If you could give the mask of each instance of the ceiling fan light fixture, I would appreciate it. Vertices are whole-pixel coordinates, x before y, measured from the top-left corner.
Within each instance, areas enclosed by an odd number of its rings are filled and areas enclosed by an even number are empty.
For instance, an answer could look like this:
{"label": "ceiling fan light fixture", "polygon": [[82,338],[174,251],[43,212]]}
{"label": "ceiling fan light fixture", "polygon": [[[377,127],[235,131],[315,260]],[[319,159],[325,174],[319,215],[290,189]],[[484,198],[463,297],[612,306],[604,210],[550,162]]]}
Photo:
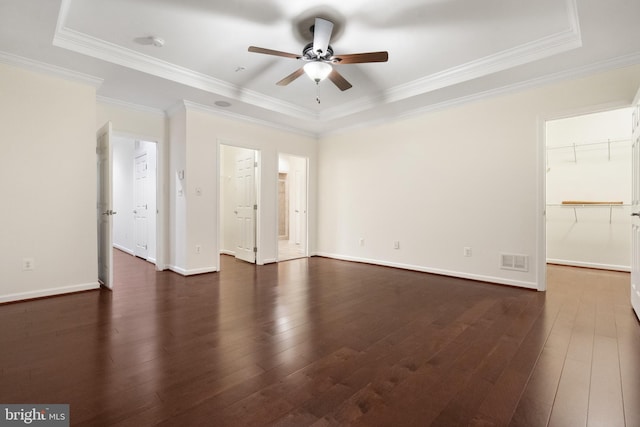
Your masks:
{"label": "ceiling fan light fixture", "polygon": [[318,61],[308,62],[308,63],[304,65],[304,72],[308,75],[310,79],[318,83],[328,77],[333,69],[331,65],[327,63]]}

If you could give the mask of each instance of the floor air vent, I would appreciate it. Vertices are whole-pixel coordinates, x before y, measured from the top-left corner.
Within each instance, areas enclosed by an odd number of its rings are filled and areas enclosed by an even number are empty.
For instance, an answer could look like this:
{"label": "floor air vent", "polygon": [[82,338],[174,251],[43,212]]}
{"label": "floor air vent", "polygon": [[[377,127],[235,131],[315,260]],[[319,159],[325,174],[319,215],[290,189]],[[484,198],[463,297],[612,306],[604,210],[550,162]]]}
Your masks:
{"label": "floor air vent", "polygon": [[500,260],[500,265],[501,269],[512,270],[527,272],[528,270],[528,255],[510,254],[506,254],[502,253]]}

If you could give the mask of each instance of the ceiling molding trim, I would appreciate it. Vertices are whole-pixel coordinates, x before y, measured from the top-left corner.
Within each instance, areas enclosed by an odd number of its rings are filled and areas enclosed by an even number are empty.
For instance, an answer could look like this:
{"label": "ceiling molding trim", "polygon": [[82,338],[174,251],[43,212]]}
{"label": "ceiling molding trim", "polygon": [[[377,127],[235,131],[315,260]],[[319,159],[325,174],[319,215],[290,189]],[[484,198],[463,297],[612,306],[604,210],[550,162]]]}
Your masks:
{"label": "ceiling molding trim", "polygon": [[396,119],[403,119],[429,112],[455,107],[472,102],[497,96],[533,89],[567,80],[585,77],[602,72],[612,71],[611,70],[640,64],[640,53],[613,58],[599,63],[571,69],[513,84],[511,84],[466,96],[420,108],[405,112],[397,116]]}
{"label": "ceiling molding trim", "polygon": [[102,85],[103,79],[93,76],[57,66],[37,61],[10,53],[2,51],[0,51],[0,62],[9,65],[57,77],[70,81],[87,84],[97,89]]}
{"label": "ceiling molding trim", "polygon": [[294,117],[307,119],[316,118],[316,114],[313,110],[300,108],[294,104],[278,100],[228,83],[199,72],[175,65],[141,53],[88,35],[68,28],[62,27],[57,29],[53,39],[53,45],[95,58],[192,87],[198,89],[247,103]]}
{"label": "ceiling molding trim", "polygon": [[568,29],[473,61],[403,84],[382,92],[376,96],[367,97],[335,108],[329,109],[320,115],[320,120],[329,120],[336,119],[367,110],[383,104],[388,104],[464,82],[546,58],[557,54],[581,47],[582,42],[577,10],[576,0],[566,0],[567,10]]}
{"label": "ceiling molding trim", "polygon": [[289,126],[278,124],[270,121],[259,119],[244,115],[214,108],[209,106],[186,100],[171,108],[176,109],[183,106],[185,109],[218,116],[225,118],[241,121],[257,125],[265,126],[271,128],[292,133],[295,133],[303,136],[317,138],[318,134]]}
{"label": "ceiling molding trim", "polygon": [[102,96],[97,96],[96,99],[97,102],[102,104],[111,105],[120,108],[126,109],[131,111],[147,113],[159,116],[165,117],[167,113],[163,110],[159,109],[145,106],[111,98],[106,97]]}
{"label": "ceiling molding trim", "polygon": [[586,77],[598,73],[636,65],[640,65],[640,52],[610,59],[596,64],[571,69],[522,82],[488,90],[474,94],[445,101],[410,110],[400,114],[358,123],[352,126],[347,126],[320,133],[318,137],[324,137],[358,129],[411,118],[420,115],[456,107],[489,98],[541,87],[566,80]]}

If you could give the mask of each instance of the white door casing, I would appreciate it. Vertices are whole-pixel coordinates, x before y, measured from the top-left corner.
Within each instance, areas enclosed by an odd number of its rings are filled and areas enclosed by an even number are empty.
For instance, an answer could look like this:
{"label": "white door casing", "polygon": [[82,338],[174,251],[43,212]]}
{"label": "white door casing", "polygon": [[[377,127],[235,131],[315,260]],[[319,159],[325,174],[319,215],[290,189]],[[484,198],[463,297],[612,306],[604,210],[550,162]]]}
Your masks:
{"label": "white door casing", "polygon": [[298,247],[297,249],[300,254],[306,254],[307,219],[307,159],[303,159],[299,162],[300,166],[295,168],[295,204],[296,202],[295,211],[296,218],[295,221],[295,226],[296,230],[295,243]]}
{"label": "white door casing", "polygon": [[98,194],[97,207],[98,249],[98,278],[101,284],[110,289],[113,289],[113,260],[112,237],[112,217],[115,213],[112,208],[112,165],[111,160],[112,156],[111,137],[111,122],[107,122],[97,133],[97,190]]}
{"label": "white door casing", "polygon": [[640,90],[633,105],[632,116],[632,139],[633,143],[632,148],[632,204],[631,247],[631,281],[630,298],[632,307],[640,320]]}
{"label": "white door casing", "polygon": [[148,167],[147,152],[135,156],[134,195],[134,245],[135,243],[134,251],[135,255],[144,259],[148,258],[148,209],[149,203],[147,191]]}
{"label": "white door casing", "polygon": [[236,228],[236,237],[235,258],[243,260],[252,263],[256,263],[256,215],[257,211],[256,192],[256,184],[255,180],[257,163],[256,158],[256,152],[252,150],[242,150],[236,155],[235,164],[236,204],[235,202]]}

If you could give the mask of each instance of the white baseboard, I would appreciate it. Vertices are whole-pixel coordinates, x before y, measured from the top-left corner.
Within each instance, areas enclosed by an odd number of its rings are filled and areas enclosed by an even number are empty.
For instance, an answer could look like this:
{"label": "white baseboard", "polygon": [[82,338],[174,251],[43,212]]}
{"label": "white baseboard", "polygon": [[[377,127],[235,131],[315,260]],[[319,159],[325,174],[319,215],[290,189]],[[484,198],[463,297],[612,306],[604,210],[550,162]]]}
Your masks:
{"label": "white baseboard", "polygon": [[222,249],[224,250],[220,250],[220,254],[226,255],[235,256],[235,252],[230,250],[226,250]]}
{"label": "white baseboard", "polygon": [[215,267],[208,267],[196,269],[191,269],[187,270],[177,266],[169,265],[168,269],[178,274],[185,276],[189,276],[193,275],[211,273],[220,271]]}
{"label": "white baseboard", "polygon": [[630,272],[631,270],[630,266],[607,264],[584,262],[567,260],[555,259],[549,259],[549,258],[545,261],[550,264],[564,265],[568,266],[588,268],[615,271]]}
{"label": "white baseboard", "polygon": [[135,256],[135,255],[134,251],[130,249],[115,243],[113,243],[113,247],[130,255]]}
{"label": "white baseboard", "polygon": [[390,262],[379,260],[370,259],[334,254],[319,252],[315,252],[313,255],[342,260],[357,262],[397,268],[434,274],[472,280],[524,288],[537,290],[538,286],[536,282],[521,281],[497,277],[474,274],[415,265]]}
{"label": "white baseboard", "polygon": [[83,291],[99,289],[101,285],[97,282],[92,283],[68,286],[19,293],[4,295],[0,295],[0,303],[19,301],[53,296]]}

